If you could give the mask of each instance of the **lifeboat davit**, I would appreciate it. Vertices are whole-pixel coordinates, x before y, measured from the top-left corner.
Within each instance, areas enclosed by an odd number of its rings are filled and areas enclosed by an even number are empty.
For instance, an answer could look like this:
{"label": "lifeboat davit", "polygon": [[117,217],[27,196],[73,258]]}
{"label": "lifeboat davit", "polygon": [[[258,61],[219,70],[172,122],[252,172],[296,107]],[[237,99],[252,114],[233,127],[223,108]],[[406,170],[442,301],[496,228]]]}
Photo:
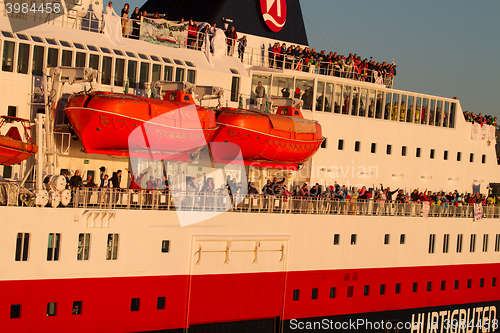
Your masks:
{"label": "lifeboat davit", "polygon": [[76,134],[80,138],[87,153],[171,160],[185,160],[192,154],[205,147],[217,128],[214,111],[196,105],[192,97],[189,93],[181,91],[167,91],[164,100],[142,97],[126,94],[107,92],[97,92],[73,95],[66,106],[65,112]]}
{"label": "lifeboat davit", "polygon": [[22,138],[17,127],[12,126],[5,135],[0,135],[0,165],[11,165],[20,163],[38,151],[38,147],[34,143],[30,134],[30,125],[28,120],[16,117],[2,116],[0,119],[0,128],[8,123],[17,122],[21,123],[25,132],[25,142]]}
{"label": "lifeboat davit", "polygon": [[[280,106],[275,114],[263,113],[264,112],[229,108],[222,108],[217,115],[217,123],[219,127],[212,140],[212,153],[217,163],[227,163],[235,158],[238,153],[234,150],[239,148],[244,164],[261,167],[282,168],[296,170],[298,165],[308,160],[318,149],[323,141],[321,125],[315,121],[304,119],[301,112],[298,108],[287,106]],[[236,145],[227,144],[227,149],[223,149],[223,143],[231,143]]]}

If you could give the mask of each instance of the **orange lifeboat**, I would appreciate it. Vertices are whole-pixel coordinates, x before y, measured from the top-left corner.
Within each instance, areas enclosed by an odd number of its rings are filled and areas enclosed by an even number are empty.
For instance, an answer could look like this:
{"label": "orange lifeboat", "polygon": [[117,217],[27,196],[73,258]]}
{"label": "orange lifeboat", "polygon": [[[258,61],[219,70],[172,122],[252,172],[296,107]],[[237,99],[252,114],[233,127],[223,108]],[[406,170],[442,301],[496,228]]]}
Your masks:
{"label": "orange lifeboat", "polygon": [[[321,125],[315,121],[304,119],[301,112],[298,108],[286,106],[280,106],[275,115],[256,111],[228,108],[223,108],[218,112],[217,119],[218,128],[212,140],[212,153],[217,163],[229,163],[240,152],[234,152],[239,148],[244,164],[261,167],[296,169],[300,163],[307,161],[318,149],[323,141]],[[232,143],[237,146],[228,145],[225,150],[223,143]]]}
{"label": "orange lifeboat", "polygon": [[0,120],[0,128],[7,123],[16,122],[20,122],[24,128],[26,141],[23,140],[17,127],[11,127],[5,135],[0,135],[0,165],[11,165],[20,163],[38,151],[38,146],[34,144],[30,132],[30,125],[28,120],[16,117],[2,116]]}
{"label": "orange lifeboat", "polygon": [[190,93],[179,91],[167,91],[164,100],[142,97],[126,94],[107,92],[98,92],[73,95],[69,100],[65,108],[65,112],[75,132],[82,142],[87,153],[160,159],[177,160],[185,160],[191,154],[196,152],[205,146],[216,130],[215,112],[196,105]]}

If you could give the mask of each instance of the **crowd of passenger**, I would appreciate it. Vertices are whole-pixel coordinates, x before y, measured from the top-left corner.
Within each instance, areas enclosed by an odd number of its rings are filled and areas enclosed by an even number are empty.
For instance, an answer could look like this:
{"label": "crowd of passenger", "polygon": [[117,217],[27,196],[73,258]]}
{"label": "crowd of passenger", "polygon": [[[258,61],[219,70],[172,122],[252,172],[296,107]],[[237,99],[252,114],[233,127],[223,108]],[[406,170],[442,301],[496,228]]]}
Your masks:
{"label": "crowd of passenger", "polygon": [[380,63],[373,60],[362,59],[359,55],[350,53],[348,57],[331,52],[327,53],[323,50],[316,53],[316,49],[307,47],[302,48],[298,45],[292,45],[287,47],[286,43],[282,43],[276,42],[273,46],[269,48],[269,63],[270,67],[299,70],[307,72],[312,68],[317,72],[321,74],[356,79],[375,83],[376,77],[370,74],[375,71],[387,78],[393,78],[396,74],[396,65],[385,62]]}
{"label": "crowd of passenger", "polygon": [[497,117],[494,117],[490,115],[483,116],[481,112],[477,115],[474,113],[468,111],[464,111],[464,116],[467,122],[476,123],[482,126],[485,125],[491,125],[496,126],[497,124]]}

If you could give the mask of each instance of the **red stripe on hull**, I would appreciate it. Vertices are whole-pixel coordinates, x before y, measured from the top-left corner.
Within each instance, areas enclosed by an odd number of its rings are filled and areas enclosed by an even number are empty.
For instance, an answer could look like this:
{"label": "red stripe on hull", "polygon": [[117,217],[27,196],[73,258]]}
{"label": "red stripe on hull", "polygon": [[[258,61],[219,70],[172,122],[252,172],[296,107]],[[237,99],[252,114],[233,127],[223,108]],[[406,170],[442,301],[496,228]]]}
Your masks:
{"label": "red stripe on hull", "polygon": [[[207,275],[184,276],[106,278],[12,281],[1,281],[0,287],[3,292],[0,306],[0,326],[4,331],[99,332],[114,332],[160,330],[180,328],[195,324],[238,321],[279,317],[283,320],[385,311],[495,301],[500,299],[500,286],[492,286],[492,277],[500,277],[500,264],[467,265],[314,271]],[[8,316],[11,304],[22,304],[21,318],[11,320]],[[53,317],[46,316],[47,302],[57,302],[57,315]],[[82,315],[71,315],[73,301],[82,301]],[[157,297],[166,296],[165,310],[156,310]],[[139,311],[131,312],[131,298],[140,298]],[[312,288],[318,288],[317,299],[311,298]],[[293,300],[294,289],[300,290],[299,300]],[[330,298],[331,287],[336,287],[336,298]],[[347,297],[347,289],[353,286],[353,297]],[[395,294],[396,283],[401,283],[400,294]],[[380,284],[385,284],[385,295],[380,295]],[[418,292],[412,292],[412,284],[418,282]],[[432,291],[427,291],[427,281],[432,281]],[[363,295],[365,285],[369,285],[369,295]],[[454,280],[459,280],[459,290],[454,289]],[[446,281],[445,291],[440,289],[442,280]],[[471,288],[467,288],[467,279],[472,281]],[[480,287],[480,278],[484,278],[484,286]]]}

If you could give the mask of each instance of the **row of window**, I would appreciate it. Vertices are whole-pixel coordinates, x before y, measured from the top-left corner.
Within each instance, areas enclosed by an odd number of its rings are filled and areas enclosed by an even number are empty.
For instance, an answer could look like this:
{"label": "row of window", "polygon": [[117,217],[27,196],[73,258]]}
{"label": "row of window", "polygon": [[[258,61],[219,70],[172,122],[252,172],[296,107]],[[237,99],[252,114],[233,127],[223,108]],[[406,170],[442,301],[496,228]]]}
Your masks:
{"label": "row of window", "polygon": [[[329,298],[333,299],[337,297],[337,287],[331,287],[329,291]],[[292,296],[293,301],[297,301],[300,300],[300,289],[294,289]],[[312,288],[311,295],[311,299],[316,300],[318,299],[319,292],[319,288]],[[348,286],[346,290],[346,296],[349,298],[354,296],[354,286]],[[369,296],[371,291],[370,285],[364,285],[363,290],[363,296]],[[379,289],[379,295],[386,295],[386,284],[380,284]],[[394,294],[401,294],[401,283],[395,283]],[[431,292],[433,289],[432,281],[428,281],[426,284],[426,291]],[[454,280],[453,290],[459,290],[460,282],[459,280]],[[412,284],[412,292],[415,293],[419,290],[417,281]],[[479,278],[479,288],[484,288],[485,282],[485,278]],[[446,282],[444,279],[440,284],[440,290],[442,291],[446,290]],[[467,279],[467,289],[472,289],[473,283],[472,279]],[[491,286],[496,288],[497,282],[497,278],[493,277],[491,281]]]}
{"label": "row of window", "polygon": [[[450,234],[443,234],[443,253],[449,253],[450,239]],[[430,234],[429,239],[429,244],[428,253],[435,253],[436,234]],[[463,243],[463,234],[458,234],[456,244],[456,252],[461,254]],[[471,253],[475,252],[476,246],[476,234],[471,234],[470,239],[469,245],[469,250]],[[488,252],[489,234],[483,234],[482,248],[482,252]],[[496,234],[494,252],[500,252],[500,234]]]}
{"label": "row of window", "polygon": [[[338,150],[344,150],[345,144],[344,139],[338,139]],[[361,141],[355,141],[354,150],[356,152],[360,152],[361,146]],[[391,156],[393,151],[391,144],[387,144],[386,149],[386,154]],[[407,146],[401,146],[401,156],[407,156]],[[371,153],[375,154],[377,151],[377,144],[372,142],[371,147]],[[430,159],[434,159],[436,155],[435,149],[430,149],[429,155]],[[419,158],[421,157],[422,150],[419,146],[416,149],[416,157]],[[448,160],[449,156],[449,151],[444,150],[443,157],[444,160]],[[457,162],[462,160],[462,152],[457,152],[456,158]],[[474,162],[474,153],[470,153],[469,158],[469,162]],[[481,160],[483,164],[486,163],[486,156],[484,153]],[[327,147],[326,138],[322,145],[322,149]]]}
{"label": "row of window", "polygon": [[341,114],[421,124],[427,124],[435,126],[454,128],[456,115],[456,103],[448,101],[384,90],[371,89],[342,84],[338,84],[299,77],[289,77],[259,74],[254,75],[252,79],[252,98],[256,98],[255,89],[259,81],[263,85],[266,92],[270,91],[270,96],[294,97],[302,99],[304,103],[303,109],[337,113]]}
{"label": "row of window", "polygon": [[[30,233],[18,233],[16,241],[15,261],[28,261],[29,255]],[[60,257],[61,235],[60,233],[49,233],[48,237],[47,256],[47,261],[58,261]],[[80,233],[78,239],[77,260],[89,260],[90,249],[91,245],[91,233]],[[107,243],[106,260],[117,260],[118,256],[119,234],[108,234],[107,239]],[[162,240],[161,253],[168,253],[170,249],[170,240]]]}
{"label": "row of window", "polygon": [[[68,66],[93,68],[99,71],[98,81],[103,85],[124,86],[127,79],[130,87],[134,89],[137,83],[140,89],[144,89],[146,82],[163,80],[180,82],[185,81],[196,83],[196,70],[182,67],[174,66],[169,58],[162,57],[163,61],[171,65],[162,65],[159,57],[150,55],[151,60],[160,62],[139,61],[133,52],[125,51],[127,58],[122,50],[113,50],[117,57],[109,49],[101,47],[101,51],[110,55],[105,55],[63,48],[49,47],[5,40],[3,44],[2,63],[2,71],[13,72],[15,67],[17,73],[27,74],[31,71],[32,75],[42,75],[42,71],[45,64],[49,67]],[[87,47],[93,51],[100,52],[96,47],[87,44]],[[175,65],[183,65],[182,60],[174,59]],[[188,66],[194,67],[193,62],[185,61]],[[150,59],[145,55],[139,54],[141,59]],[[15,56],[17,47],[17,59]]]}
{"label": "row of window", "polygon": [[[17,318],[21,318],[21,314],[22,304],[11,304],[10,313],[10,318],[14,319]],[[56,316],[58,308],[57,302],[47,302],[46,316]],[[72,307],[72,315],[81,315],[83,310],[82,305],[83,307],[83,301],[74,301]],[[157,309],[162,310],[166,309],[166,296],[161,296],[157,298]],[[131,298],[131,311],[139,311],[140,307],[140,298]]]}
{"label": "row of window", "polygon": [[[340,243],[340,234],[334,234],[333,241],[333,245],[339,245]],[[353,245],[355,245],[357,240],[357,234],[351,234],[350,240],[350,244]],[[400,239],[399,237],[400,244],[405,244],[406,239],[406,235],[404,234],[400,234]],[[389,244],[390,236],[389,234],[385,234],[384,237],[384,244]]]}

